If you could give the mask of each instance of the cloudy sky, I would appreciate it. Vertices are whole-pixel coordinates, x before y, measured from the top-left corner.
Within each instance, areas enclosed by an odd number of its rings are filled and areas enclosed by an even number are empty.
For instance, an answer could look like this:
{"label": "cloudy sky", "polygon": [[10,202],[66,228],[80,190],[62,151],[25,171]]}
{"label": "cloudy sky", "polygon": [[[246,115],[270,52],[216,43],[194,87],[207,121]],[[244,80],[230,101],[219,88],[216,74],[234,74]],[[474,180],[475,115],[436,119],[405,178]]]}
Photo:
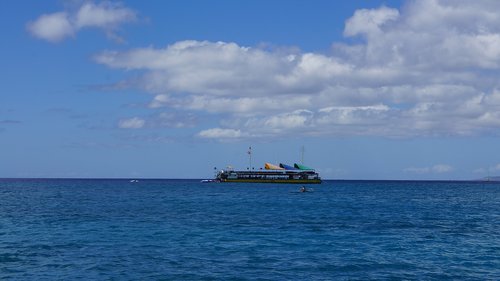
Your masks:
{"label": "cloudy sky", "polygon": [[305,148],[304,163],[319,170],[324,179],[473,179],[500,173],[500,1],[427,0],[411,1],[221,1],[77,1],[5,1],[0,4],[2,81],[0,88],[0,177],[103,177],[202,178],[211,176],[215,167],[248,168],[247,149],[252,146],[254,167],[261,167],[266,162],[292,164],[301,160],[301,147]]}

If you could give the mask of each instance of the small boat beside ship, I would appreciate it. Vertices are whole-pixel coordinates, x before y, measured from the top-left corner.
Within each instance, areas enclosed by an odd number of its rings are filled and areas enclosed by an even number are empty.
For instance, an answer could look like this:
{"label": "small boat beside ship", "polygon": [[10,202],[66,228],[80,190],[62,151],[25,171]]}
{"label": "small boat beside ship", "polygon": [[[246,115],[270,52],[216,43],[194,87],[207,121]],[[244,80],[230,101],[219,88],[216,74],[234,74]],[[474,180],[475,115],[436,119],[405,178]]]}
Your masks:
{"label": "small boat beside ship", "polygon": [[245,183],[284,183],[307,184],[321,184],[321,179],[318,173],[313,169],[303,165],[296,163],[292,166],[280,163],[279,165],[275,165],[265,162],[264,169],[254,170],[234,170],[230,168],[217,172],[215,181],[220,182],[231,182],[236,183],[240,182]]}

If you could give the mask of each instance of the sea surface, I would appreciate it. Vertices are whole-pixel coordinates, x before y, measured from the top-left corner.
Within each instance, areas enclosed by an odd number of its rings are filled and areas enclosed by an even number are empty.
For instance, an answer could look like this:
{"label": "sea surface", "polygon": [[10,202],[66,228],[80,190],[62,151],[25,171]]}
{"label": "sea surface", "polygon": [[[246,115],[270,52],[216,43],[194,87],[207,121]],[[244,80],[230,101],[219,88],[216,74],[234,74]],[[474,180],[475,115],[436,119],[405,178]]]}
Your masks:
{"label": "sea surface", "polygon": [[197,180],[140,180],[134,184],[128,180],[0,179],[0,280],[366,280],[371,279],[414,280],[500,280],[500,183],[455,182],[373,181],[327,181],[320,185],[310,185],[314,192],[298,193],[299,185],[201,183]]}

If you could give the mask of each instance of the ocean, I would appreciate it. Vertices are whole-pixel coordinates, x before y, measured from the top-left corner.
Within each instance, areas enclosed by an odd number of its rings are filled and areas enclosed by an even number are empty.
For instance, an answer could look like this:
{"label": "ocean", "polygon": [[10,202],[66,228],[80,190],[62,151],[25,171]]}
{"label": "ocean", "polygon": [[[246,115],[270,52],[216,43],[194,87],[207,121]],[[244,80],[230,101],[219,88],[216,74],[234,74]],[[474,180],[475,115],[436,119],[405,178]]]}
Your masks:
{"label": "ocean", "polygon": [[500,280],[500,183],[403,181],[326,181],[320,185],[310,185],[314,192],[298,193],[299,185],[201,183],[197,180],[141,180],[133,184],[129,180],[25,179],[1,179],[0,184],[0,279],[5,280],[363,280],[371,279],[420,280]]}

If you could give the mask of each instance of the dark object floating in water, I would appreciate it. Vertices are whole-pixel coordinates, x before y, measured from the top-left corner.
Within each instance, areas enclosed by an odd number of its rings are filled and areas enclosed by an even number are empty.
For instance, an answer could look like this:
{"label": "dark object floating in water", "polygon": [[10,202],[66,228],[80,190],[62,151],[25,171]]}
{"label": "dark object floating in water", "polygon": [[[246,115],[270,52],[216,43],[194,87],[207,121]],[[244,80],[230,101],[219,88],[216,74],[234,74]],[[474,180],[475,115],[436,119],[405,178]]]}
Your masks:
{"label": "dark object floating in water", "polygon": [[315,191],[311,188],[307,188],[304,186],[302,186],[299,190],[298,192],[301,193],[312,192]]}

